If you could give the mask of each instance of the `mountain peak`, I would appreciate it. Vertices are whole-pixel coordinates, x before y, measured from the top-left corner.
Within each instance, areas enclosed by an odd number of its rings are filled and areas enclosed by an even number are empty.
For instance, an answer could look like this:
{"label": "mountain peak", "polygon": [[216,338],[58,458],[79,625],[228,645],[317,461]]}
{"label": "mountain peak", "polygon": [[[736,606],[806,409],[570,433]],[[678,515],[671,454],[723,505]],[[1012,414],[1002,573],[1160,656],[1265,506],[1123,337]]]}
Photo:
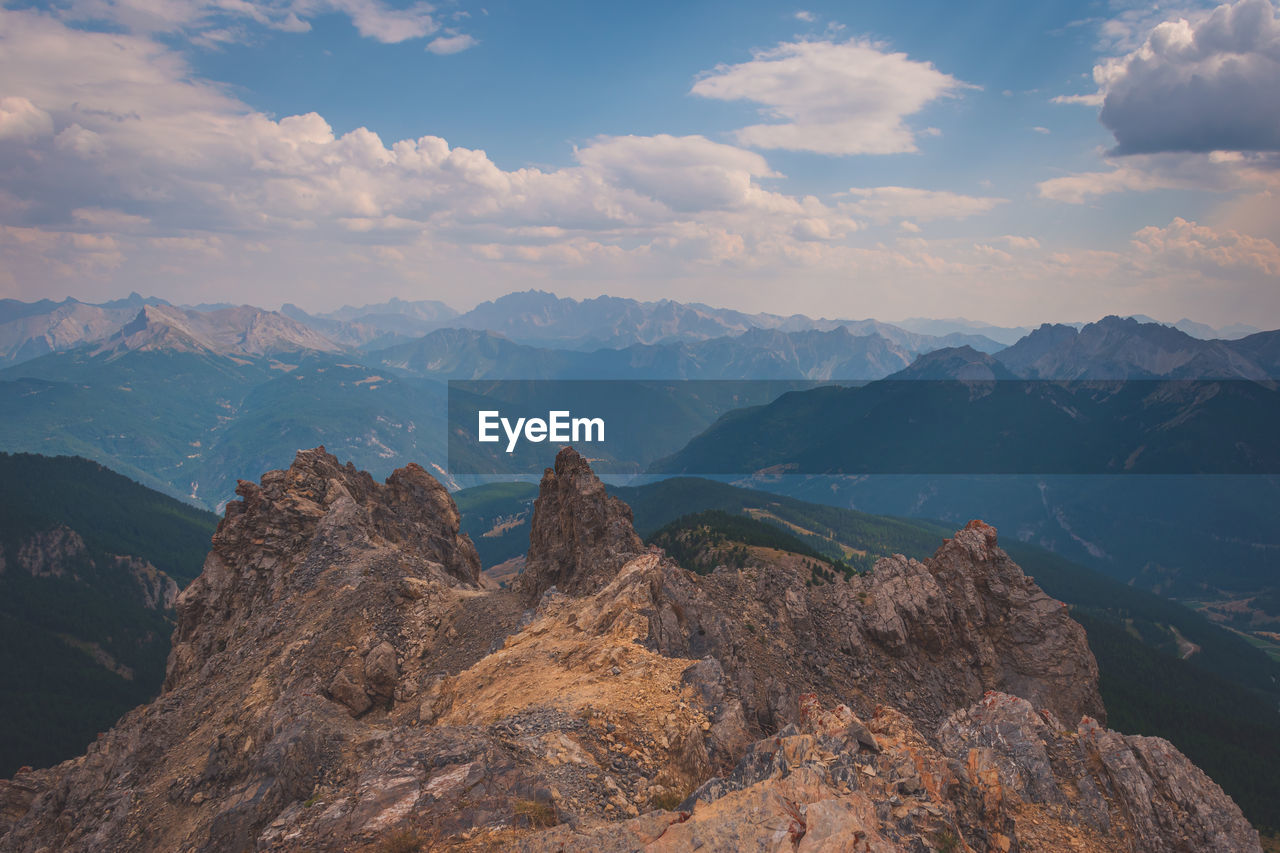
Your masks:
{"label": "mountain peak", "polygon": [[1237,341],[1202,340],[1172,326],[1125,317],[1110,315],[1076,329],[1070,326],[1045,324],[1012,346],[996,354],[995,358],[1015,374],[1023,378],[1056,380],[1189,379],[1213,379],[1230,378],[1267,379],[1278,375],[1274,354],[1265,343],[1259,346]]}
{"label": "mountain peak", "polygon": [[903,379],[945,381],[991,381],[1018,378],[996,358],[966,345],[936,350],[919,356],[910,366],[888,378],[892,380]]}
{"label": "mountain peak", "polygon": [[145,304],[135,317],[99,346],[95,354],[119,354],[130,351],[206,352],[220,355],[252,358],[298,352],[338,352],[340,348],[319,333],[279,312],[271,312],[249,306],[223,308],[207,311],[185,310],[174,306]]}
{"label": "mountain peak", "polygon": [[546,468],[535,504],[525,571],[517,581],[517,588],[529,601],[535,601],[552,586],[565,593],[588,594],[606,585],[623,565],[646,550],[634,529],[631,508],[608,493],[585,459],[571,447],[564,447],[557,454],[553,468]]}
{"label": "mountain peak", "polygon": [[169,690],[209,664],[225,646],[265,614],[299,606],[311,588],[340,584],[346,570],[322,583],[322,577],[337,572],[332,555],[342,553],[347,567],[388,549],[413,558],[401,557],[402,567],[396,571],[470,585],[479,583],[479,562],[470,539],[458,533],[460,515],[444,487],[415,463],[394,471],[382,485],[349,463],[344,466],[322,446],[298,452],[289,469],[266,472],[259,483],[241,480],[235,489],[241,500],[228,503],[201,576],[184,590],[178,601],[178,621],[165,685]]}

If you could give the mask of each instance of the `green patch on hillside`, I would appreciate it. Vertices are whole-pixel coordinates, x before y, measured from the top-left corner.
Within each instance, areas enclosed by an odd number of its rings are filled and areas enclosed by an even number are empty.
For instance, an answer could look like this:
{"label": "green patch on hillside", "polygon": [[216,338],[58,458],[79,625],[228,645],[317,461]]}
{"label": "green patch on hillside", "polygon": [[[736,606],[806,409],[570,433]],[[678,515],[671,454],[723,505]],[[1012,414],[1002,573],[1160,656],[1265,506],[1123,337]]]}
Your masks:
{"label": "green patch on hillside", "polygon": [[830,558],[844,561],[858,571],[869,571],[879,557],[900,553],[920,557],[930,555],[953,530],[932,523],[870,515],[852,510],[813,503],[700,478],[674,478],[643,486],[610,488],[611,492],[632,507],[637,531],[644,537],[678,517],[708,509],[755,517],[787,531],[818,553]]}
{"label": "green patch on hillside", "polygon": [[841,560],[830,558],[806,544],[797,537],[773,524],[745,516],[714,509],[684,516],[664,526],[647,538],[647,544],[657,544],[678,564],[700,574],[708,574],[720,565],[741,569],[752,559],[748,548],[757,547],[787,552],[809,558],[806,563],[811,572],[810,582],[834,582],[838,577],[849,578],[855,571]]}
{"label": "green patch on hillside", "polygon": [[1042,549],[1016,542],[1001,542],[1002,547],[1048,594],[1128,630],[1146,645],[1174,657],[1181,657],[1187,652],[1179,637],[1199,648],[1184,661],[1190,668],[1235,683],[1275,702],[1280,700],[1280,666],[1241,635],[1214,624],[1191,609],[1142,589],[1121,583]]}

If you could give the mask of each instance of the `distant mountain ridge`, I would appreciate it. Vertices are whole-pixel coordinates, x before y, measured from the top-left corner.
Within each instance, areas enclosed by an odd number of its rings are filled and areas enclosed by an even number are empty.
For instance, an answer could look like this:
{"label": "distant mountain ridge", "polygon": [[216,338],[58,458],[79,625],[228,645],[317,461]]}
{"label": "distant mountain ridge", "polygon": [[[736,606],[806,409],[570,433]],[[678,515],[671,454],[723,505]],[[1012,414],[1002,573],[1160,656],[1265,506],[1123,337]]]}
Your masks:
{"label": "distant mountain ridge", "polygon": [[311,314],[291,303],[282,306],[281,313],[318,331],[337,343],[350,347],[372,347],[389,345],[397,341],[419,337],[445,325],[459,313],[442,302],[434,300],[410,301],[392,299],[385,303],[367,305],[360,307],[346,306],[327,313]]}
{"label": "distant mountain ridge", "polygon": [[1195,379],[1238,378],[1259,380],[1280,378],[1280,332],[1260,332],[1238,340],[1201,340],[1175,328],[1155,323],[1142,323],[1132,318],[1109,317],[1080,327],[1046,324],[992,357],[1019,377],[1033,379]]}
{"label": "distant mountain ridge", "polygon": [[[508,294],[460,313],[441,301],[392,299],[386,302],[313,313],[288,302],[277,311],[225,303],[174,306],[162,299],[131,294],[128,298],[95,305],[74,300],[26,302],[0,299],[0,364],[15,364],[46,354],[104,342],[135,321],[143,309],[155,309],[147,320],[175,327],[151,346],[202,347],[225,353],[230,350],[225,329],[215,335],[219,343],[212,346],[205,338],[215,327],[256,325],[267,341],[255,347],[252,329],[240,330],[247,338],[237,354],[257,354],[274,349],[322,352],[382,350],[406,344],[447,328],[496,333],[517,344],[555,350],[581,352],[687,345],[763,332],[784,334],[846,330],[854,337],[878,336],[913,357],[942,348],[968,346],[979,352],[996,353],[1043,329],[999,326],[960,318],[946,319],[912,318],[896,324],[870,319],[856,320],[746,312],[672,300],[645,301],[607,296],[579,300],[531,289]],[[1166,329],[1178,328],[1197,340],[1218,335],[1220,344],[1235,343],[1258,330],[1239,324],[1219,329],[1185,319],[1175,324],[1159,324],[1141,315],[1136,321]],[[1055,324],[1054,329],[1086,330],[1094,324]]]}
{"label": "distant mountain ridge", "polygon": [[[983,335],[1005,345],[1011,345],[1032,332],[1035,327],[1027,326],[1002,326],[961,318],[940,319],[917,317],[895,322],[894,325],[907,330],[937,336],[943,336],[957,332]],[[1264,331],[1254,326],[1237,323],[1218,328],[1186,318],[1172,323],[1159,321],[1149,316],[1139,314],[1128,317],[1142,324],[1153,324],[1174,328],[1200,340],[1235,340]],[[1075,322],[1055,325],[1065,325],[1080,329],[1086,323]]]}
{"label": "distant mountain ridge", "polygon": [[787,332],[754,328],[739,335],[703,340],[631,345],[620,349],[603,348],[591,351],[565,350],[519,343],[495,332],[452,328],[436,330],[423,338],[365,354],[365,360],[414,376],[454,379],[759,379],[858,380],[880,378],[909,366],[916,353],[877,334],[858,335],[842,325],[827,331],[809,330]]}
{"label": "distant mountain ridge", "polygon": [[95,351],[94,355],[109,354],[114,355],[129,351],[203,352],[226,356],[256,357],[307,352],[339,352],[342,348],[312,329],[279,313],[246,306],[205,311],[186,311],[170,306],[144,306],[136,317],[107,339]]}
{"label": "distant mountain ridge", "polygon": [[917,353],[942,346],[970,345],[985,351],[996,351],[1004,345],[978,334],[952,333],[941,337],[916,333],[877,320],[815,319],[799,314],[786,316],[766,313],[751,314],[694,303],[682,303],[666,299],[653,302],[606,296],[582,300],[558,297],[552,293],[531,290],[507,295],[482,304],[450,321],[450,326],[495,331],[518,342],[574,349],[624,348],[631,345],[699,341],[740,335],[751,330],[775,330],[781,332],[828,331],[845,326],[853,335],[877,335]]}
{"label": "distant mountain ridge", "polygon": [[107,338],[131,319],[146,305],[168,305],[162,300],[141,297],[134,293],[127,299],[95,305],[69,298],[58,303],[48,300],[26,303],[10,299],[0,300],[0,364],[27,361],[49,353],[65,351]]}
{"label": "distant mountain ridge", "polygon": [[[507,295],[460,314],[441,302],[399,300],[314,314],[288,303],[278,311],[221,303],[181,306],[132,294],[128,299],[93,305],[72,300],[25,303],[14,300],[0,301],[0,364],[14,364],[47,354],[103,342],[143,316],[149,322],[171,326],[169,345],[188,351],[193,346],[228,352],[226,327],[259,325],[270,316],[271,334],[295,349],[322,352],[382,349],[410,341],[444,328],[494,332],[520,344],[561,350],[584,351],[700,342],[762,330],[784,333],[846,329],[854,336],[878,335],[913,355],[942,347],[968,345],[985,352],[998,351],[1004,344],[978,334],[959,332],[938,336],[918,333],[874,320],[817,320],[801,315],[752,314],[669,300],[649,302],[606,296],[578,301],[535,290]],[[242,354],[257,354],[272,347],[246,345]],[[212,332],[220,343],[212,346],[205,338]],[[152,346],[166,345],[157,337]]]}
{"label": "distant mountain ridge", "polygon": [[[677,473],[739,472],[761,487],[798,497],[883,513],[955,520],[982,513],[1024,539],[1146,588],[1196,601],[1244,600],[1274,590],[1280,486],[1261,450],[1274,446],[1280,332],[1259,333],[1237,341],[1201,341],[1169,327],[1112,317],[1080,328],[1047,325],[995,355],[957,347],[928,353],[897,374],[862,388],[794,392],[768,405],[726,416],[655,470]],[[864,476],[868,463],[887,473]]]}

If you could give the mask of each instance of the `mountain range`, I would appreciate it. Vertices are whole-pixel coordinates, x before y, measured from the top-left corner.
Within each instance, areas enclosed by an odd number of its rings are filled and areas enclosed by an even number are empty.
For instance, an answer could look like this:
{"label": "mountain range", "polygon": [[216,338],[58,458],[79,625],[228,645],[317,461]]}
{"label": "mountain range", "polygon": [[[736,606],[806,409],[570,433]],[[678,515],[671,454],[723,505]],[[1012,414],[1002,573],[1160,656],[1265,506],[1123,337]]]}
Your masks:
{"label": "mountain range", "polygon": [[[778,379],[784,381],[959,379],[1183,381],[1202,378],[1245,380],[1245,391],[1265,401],[1280,370],[1280,333],[1262,332],[1237,340],[1201,340],[1167,326],[1114,317],[1083,325],[1043,325],[1006,348],[942,347],[942,339],[876,325],[877,334],[859,334],[855,323],[790,330],[804,320],[626,300],[562,300],[545,293],[513,294],[456,317],[441,304],[396,302],[335,312],[326,321],[375,325],[378,317],[398,316],[450,326],[377,348],[339,345],[322,330],[281,313],[220,305],[180,308],[137,297],[102,305],[4,302],[3,328],[87,311],[101,323],[114,311],[118,328],[97,327],[96,340],[0,369],[0,451],[82,455],[174,496],[216,509],[231,497],[239,475],[286,464],[297,448],[322,444],[381,477],[414,458],[454,487],[447,468],[447,379]],[[750,477],[750,484],[817,501],[899,515],[925,516],[957,524],[984,513],[1016,539],[1035,542],[1126,581],[1205,604],[1258,638],[1280,626],[1273,598],[1279,485],[1271,478],[1074,479],[1061,477],[779,476],[775,470]],[[716,418],[754,399],[724,397],[685,410],[677,428],[651,429],[643,453],[691,453]],[[1150,429],[1136,470],[1165,458],[1174,467],[1152,470],[1208,471],[1180,449],[1173,432]],[[793,427],[786,427],[769,449],[769,461],[791,463],[797,450],[814,445],[813,421]],[[1266,430],[1270,419],[1237,417],[1223,396],[1190,407],[1217,416],[1223,437],[1245,428]],[[598,320],[621,348],[584,350],[584,329]],[[524,327],[525,343],[492,331],[455,326],[484,320],[512,332]],[[77,338],[52,336],[26,350],[74,346]],[[725,441],[715,452],[743,461],[741,445]],[[899,441],[909,433],[888,419],[881,430]],[[1123,464],[1143,442],[1107,456]],[[1051,406],[1066,391],[1053,391],[1041,401]],[[762,415],[739,411],[743,426]],[[1037,451],[1037,437],[1023,435],[1027,449]]]}
{"label": "mountain range", "polygon": [[[694,342],[736,336],[755,329],[782,332],[847,330],[855,336],[879,336],[912,356],[946,346],[970,346],[982,352],[995,352],[1034,331],[1027,327],[1002,327],[970,320],[913,318],[894,325],[874,320],[814,319],[801,315],[753,314],[667,300],[648,302],[612,297],[577,300],[531,290],[485,302],[462,314],[441,302],[401,300],[313,313],[289,303],[281,307],[273,320],[265,321],[243,306],[215,303],[178,307],[158,298],[135,295],[96,305],[71,299],[25,303],[11,299],[0,300],[0,364],[15,364],[51,352],[61,352],[106,340],[139,315],[137,310],[148,306],[174,309],[184,314],[208,314],[240,309],[241,317],[227,316],[210,322],[170,316],[174,325],[245,326],[254,323],[277,327],[280,341],[260,340],[256,346],[293,347],[323,351],[385,348],[445,328],[495,332],[515,342],[562,350],[624,349],[634,345]],[[1185,319],[1168,325],[1198,339],[1238,339],[1259,331],[1241,324],[1217,329]],[[297,328],[278,319],[284,317],[323,336],[327,341],[301,337]],[[1144,315],[1136,319],[1151,326],[1157,323]],[[226,340],[224,327],[222,345],[234,347],[234,338]]]}
{"label": "mountain range", "polygon": [[1199,341],[1173,329],[1114,317],[1082,327],[1044,326],[996,355],[958,347],[929,353],[895,375],[859,388],[793,392],[764,407],[733,412],[656,469],[670,473],[727,471],[748,475],[740,482],[810,500],[890,514],[930,517],[956,523],[980,511],[1021,540],[1036,543],[1116,577],[1190,601],[1229,600],[1232,624],[1253,627],[1261,644],[1278,619],[1272,596],[1280,540],[1274,520],[1280,512],[1280,480],[1274,473],[1277,333],[1259,333],[1237,341]]}
{"label": "mountain range", "polygon": [[[315,328],[282,313],[216,304],[184,309],[133,296],[124,303],[89,307],[76,303],[5,304],[6,328],[29,336],[9,349],[17,362],[0,371],[0,397],[6,405],[0,424],[0,450],[85,455],[173,495],[216,508],[230,496],[238,472],[282,464],[300,446],[324,443],[380,475],[411,458],[427,459],[445,475],[445,380],[461,378],[876,378],[908,365],[918,351],[876,335],[855,335],[842,325],[827,331],[748,330],[737,336],[630,346],[621,350],[564,350],[519,343],[492,332],[461,328],[437,329],[421,338],[381,349],[356,350],[325,337],[326,326]],[[325,322],[363,324],[382,340],[390,333],[375,323],[387,316],[407,317],[423,324],[458,320],[440,303],[393,303],[337,312]],[[579,303],[542,294],[518,294],[499,303],[526,311],[518,322],[532,322],[528,302],[561,306],[568,317],[557,336],[573,338]],[[36,346],[31,335],[40,318],[53,322],[69,312],[94,316],[83,337],[45,335]],[[623,301],[615,310],[641,314],[633,338],[647,328],[646,312],[699,313],[701,309]],[[689,436],[708,425],[724,409],[711,409],[686,428]],[[903,332],[899,337],[915,346],[931,346],[930,339]],[[714,315],[702,332],[730,328]],[[492,316],[495,302],[471,317]],[[19,361],[38,349],[44,356]],[[663,453],[678,449],[681,435]]]}
{"label": "mountain range", "polygon": [[[1021,326],[1001,326],[960,318],[939,319],[918,317],[895,322],[894,325],[907,330],[930,335],[941,336],[957,332],[982,335],[1007,346],[1013,344],[1033,331],[1035,327]],[[1263,330],[1250,325],[1237,323],[1217,328],[1185,318],[1173,323],[1163,323],[1146,315],[1132,315],[1132,319],[1140,323],[1161,325],[1179,330],[1190,336],[1204,340],[1234,340],[1251,335]],[[1069,323],[1078,330],[1085,323]]]}
{"label": "mountain range", "polygon": [[870,570],[816,582],[812,555],[743,543],[741,563],[698,575],[639,540],[628,506],[609,494],[579,454],[562,449],[538,486],[524,571],[508,590],[488,587],[449,494],[419,466],[407,466],[379,483],[318,448],[238,489],[242,499],[228,505],[201,575],[183,593],[162,695],[126,715],[78,758],[0,782],[0,846],[12,851],[255,850],[413,850],[437,845],[462,850],[570,851],[824,849],[851,841],[869,850],[940,849],[1259,852],[1259,836],[1230,797],[1169,741],[1108,730],[1095,659],[1068,607],[1050,597],[1000,548],[995,528],[973,520],[924,558],[882,557]]}

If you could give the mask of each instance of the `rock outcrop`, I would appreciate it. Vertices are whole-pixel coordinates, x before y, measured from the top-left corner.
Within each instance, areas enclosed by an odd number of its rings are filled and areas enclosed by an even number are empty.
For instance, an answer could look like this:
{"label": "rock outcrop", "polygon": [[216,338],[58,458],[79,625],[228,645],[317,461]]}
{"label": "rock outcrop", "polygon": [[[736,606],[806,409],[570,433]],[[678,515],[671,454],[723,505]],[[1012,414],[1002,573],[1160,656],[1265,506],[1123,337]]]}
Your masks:
{"label": "rock outcrop", "polygon": [[536,501],[525,570],[514,585],[531,602],[553,586],[566,594],[591,594],[605,585],[627,561],[646,550],[634,530],[631,509],[623,502],[609,495],[584,458],[571,448],[564,448],[556,457],[554,468],[546,468]]}
{"label": "rock outcrop", "polygon": [[0,783],[0,851],[368,851],[392,849],[655,850],[1259,851],[1257,836],[1224,793],[1167,743],[1104,730],[1093,662],[1080,628],[1002,553],[992,528],[973,522],[926,561],[882,560],[870,576],[810,589],[784,553],[736,572],[696,576],[639,543],[625,507],[607,496],[583,459],[566,449],[543,481],[525,579],[516,591],[481,588],[474,548],[458,531],[458,512],[440,485],[414,466],[379,484],[320,450],[300,452],[292,467],[240,486],[242,501],[228,506],[201,578],[183,593],[165,693],[127,715],[80,758]]}
{"label": "rock outcrop", "polygon": [[18,551],[18,565],[33,577],[61,577],[74,574],[83,565],[91,565],[84,541],[76,531],[62,525],[46,531],[37,531],[22,544]]}
{"label": "rock outcrop", "polygon": [[773,731],[794,718],[799,695],[815,690],[828,703],[845,702],[866,716],[880,703],[892,704],[931,731],[954,709],[976,702],[989,689],[1021,695],[1064,719],[1106,718],[1097,686],[1097,668],[1082,628],[1070,618],[1066,606],[1042,592],[997,545],[995,529],[973,521],[924,563],[899,556],[880,560],[871,574],[833,585],[809,586],[803,560],[774,560],[740,570],[722,569],[702,578],[669,565],[655,583],[650,644],[666,653],[695,657],[711,655],[720,661],[759,732]]}
{"label": "rock outcrop", "polygon": [[1057,731],[1023,699],[993,692],[943,725],[941,748],[899,712],[881,705],[865,724],[843,705],[828,710],[806,695],[798,721],[751,745],[731,774],[706,781],[675,811],[654,812],[629,820],[588,827],[562,826],[521,840],[516,848],[527,853],[716,850],[868,851],[875,853],[921,850],[1188,853],[1195,851],[1260,851],[1258,837],[1231,801],[1171,746],[1158,739],[1128,737],[1101,729],[1087,717],[1078,731]]}

